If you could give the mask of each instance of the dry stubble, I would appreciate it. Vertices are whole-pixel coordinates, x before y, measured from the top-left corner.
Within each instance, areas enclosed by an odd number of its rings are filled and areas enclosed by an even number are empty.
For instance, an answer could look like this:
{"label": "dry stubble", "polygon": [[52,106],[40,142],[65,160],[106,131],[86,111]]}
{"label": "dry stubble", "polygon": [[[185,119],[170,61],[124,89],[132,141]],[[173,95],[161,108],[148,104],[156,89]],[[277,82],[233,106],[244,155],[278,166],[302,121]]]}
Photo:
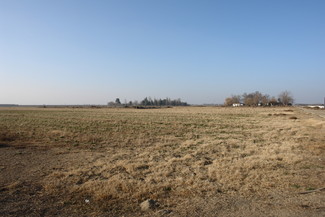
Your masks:
{"label": "dry stubble", "polygon": [[[160,209],[152,211],[148,215],[204,215],[212,216],[218,214],[225,216],[237,213],[245,214],[281,215],[292,212],[296,215],[304,215],[306,211],[305,201],[296,194],[309,189],[316,189],[322,187],[325,179],[324,168],[324,120],[308,116],[298,109],[272,108],[225,108],[186,107],[178,108],[145,110],[123,109],[53,109],[5,110],[1,111],[2,140],[15,146],[22,144],[50,148],[55,147],[60,149],[59,155],[75,156],[77,163],[62,165],[49,172],[41,181],[44,194],[61,196],[64,206],[76,207],[91,215],[109,214],[114,215],[143,215],[138,204],[149,198],[159,201]],[[320,201],[325,198],[321,193],[308,202],[309,213],[316,216],[323,213],[324,206]],[[274,211],[267,212],[271,207],[275,207]],[[91,202],[85,204],[86,199]]]}

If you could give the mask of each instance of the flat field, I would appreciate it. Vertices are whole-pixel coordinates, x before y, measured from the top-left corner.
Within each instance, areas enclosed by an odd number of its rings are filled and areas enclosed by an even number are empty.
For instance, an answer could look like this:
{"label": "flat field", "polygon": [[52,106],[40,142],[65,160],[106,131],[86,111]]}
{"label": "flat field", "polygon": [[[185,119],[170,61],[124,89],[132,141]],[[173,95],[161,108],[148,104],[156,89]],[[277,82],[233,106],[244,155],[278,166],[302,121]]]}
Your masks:
{"label": "flat field", "polygon": [[[0,108],[0,216],[196,216],[325,216],[325,119],[317,115],[309,114],[298,108],[238,108],[190,107],[151,109],[111,108],[23,108]],[[147,199],[157,200],[157,206],[147,211],[141,210],[140,204]]]}

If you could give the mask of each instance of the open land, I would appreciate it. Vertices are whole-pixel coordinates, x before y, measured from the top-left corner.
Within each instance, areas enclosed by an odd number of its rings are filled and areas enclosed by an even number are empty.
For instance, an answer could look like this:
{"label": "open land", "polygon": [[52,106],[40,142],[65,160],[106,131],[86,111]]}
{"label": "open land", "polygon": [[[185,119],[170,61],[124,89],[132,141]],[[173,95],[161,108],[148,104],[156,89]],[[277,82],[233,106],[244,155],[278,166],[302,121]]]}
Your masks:
{"label": "open land", "polygon": [[[0,216],[199,216],[325,216],[325,119],[320,116],[295,107],[249,108],[185,107],[152,109],[110,108],[0,108]],[[156,207],[147,211],[141,210],[140,204],[148,198],[157,201]]]}

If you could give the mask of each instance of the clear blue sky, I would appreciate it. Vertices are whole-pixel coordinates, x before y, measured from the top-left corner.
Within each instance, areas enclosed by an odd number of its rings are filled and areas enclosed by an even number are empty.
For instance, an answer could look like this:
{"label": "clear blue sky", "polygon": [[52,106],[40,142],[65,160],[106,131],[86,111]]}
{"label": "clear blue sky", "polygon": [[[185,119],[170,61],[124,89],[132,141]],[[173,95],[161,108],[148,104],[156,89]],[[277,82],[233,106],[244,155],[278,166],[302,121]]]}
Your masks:
{"label": "clear blue sky", "polygon": [[256,91],[276,96],[283,90],[291,91],[297,103],[321,103],[325,94],[325,0],[156,0],[39,0],[0,0],[0,104],[8,103],[25,104],[104,104],[117,98],[131,100],[140,100],[147,96],[159,98],[179,98],[190,103],[223,103],[225,98],[230,95]]}

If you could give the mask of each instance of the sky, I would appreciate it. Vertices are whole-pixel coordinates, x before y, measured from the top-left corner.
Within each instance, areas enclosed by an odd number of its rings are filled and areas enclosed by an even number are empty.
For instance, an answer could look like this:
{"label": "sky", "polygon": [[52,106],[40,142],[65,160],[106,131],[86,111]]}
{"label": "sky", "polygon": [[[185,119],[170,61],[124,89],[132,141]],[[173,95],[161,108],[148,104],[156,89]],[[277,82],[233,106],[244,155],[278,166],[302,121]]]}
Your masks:
{"label": "sky", "polygon": [[180,98],[190,104],[223,103],[225,98],[234,94],[240,94],[257,91],[277,97],[281,91],[289,90],[297,103],[322,103],[325,95],[325,0],[145,0],[0,0],[0,104],[40,105],[45,104],[105,104],[118,98],[122,101],[141,100],[147,96],[154,98]]}

